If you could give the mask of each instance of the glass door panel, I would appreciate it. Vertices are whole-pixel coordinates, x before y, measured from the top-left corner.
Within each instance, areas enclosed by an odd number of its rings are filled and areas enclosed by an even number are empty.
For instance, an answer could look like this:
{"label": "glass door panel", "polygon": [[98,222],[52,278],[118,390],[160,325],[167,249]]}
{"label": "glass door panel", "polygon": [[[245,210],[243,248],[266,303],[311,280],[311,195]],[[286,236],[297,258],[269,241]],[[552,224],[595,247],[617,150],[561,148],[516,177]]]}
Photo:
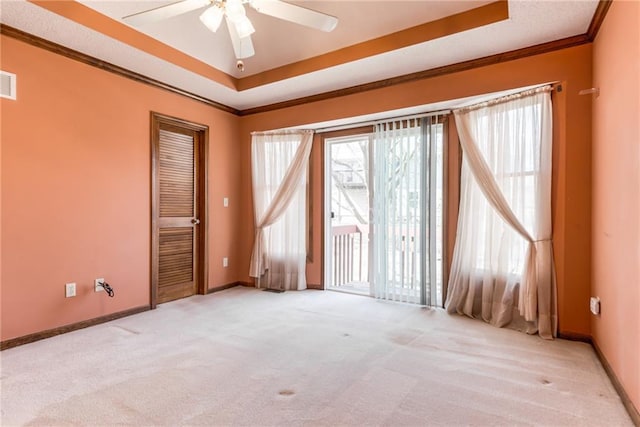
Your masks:
{"label": "glass door panel", "polygon": [[325,262],[328,268],[325,274],[325,284],[328,289],[339,290],[369,295],[371,292],[369,282],[369,200],[370,196],[369,185],[369,139],[367,135],[329,141],[326,147],[327,157],[326,171],[328,216],[325,229],[327,231],[325,247],[329,249],[326,253]]}

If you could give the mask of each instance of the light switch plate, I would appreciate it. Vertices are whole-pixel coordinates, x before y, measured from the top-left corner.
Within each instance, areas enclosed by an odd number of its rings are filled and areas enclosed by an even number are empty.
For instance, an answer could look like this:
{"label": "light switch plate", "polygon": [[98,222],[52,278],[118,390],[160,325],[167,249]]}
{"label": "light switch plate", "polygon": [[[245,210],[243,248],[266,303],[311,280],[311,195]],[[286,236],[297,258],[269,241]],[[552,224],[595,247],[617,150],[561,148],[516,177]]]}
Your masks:
{"label": "light switch plate", "polygon": [[65,296],[66,298],[75,297],[76,295],[76,283],[67,283],[65,286]]}

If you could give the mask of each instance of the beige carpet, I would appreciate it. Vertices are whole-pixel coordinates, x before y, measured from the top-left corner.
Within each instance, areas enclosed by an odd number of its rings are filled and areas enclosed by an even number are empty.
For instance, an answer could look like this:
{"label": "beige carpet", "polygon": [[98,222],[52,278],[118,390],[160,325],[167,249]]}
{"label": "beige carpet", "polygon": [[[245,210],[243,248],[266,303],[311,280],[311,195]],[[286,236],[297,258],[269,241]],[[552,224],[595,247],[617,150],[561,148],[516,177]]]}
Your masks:
{"label": "beige carpet", "polygon": [[418,307],[377,301],[370,298],[333,292],[307,291],[276,294],[245,288],[235,288],[222,292],[164,304],[156,310],[1,352],[2,426],[27,425],[65,426],[70,425],[249,425],[356,425],[360,426],[483,425],[623,426],[632,424],[592,349],[587,344],[558,340],[551,342],[510,330],[494,328],[478,321]]}

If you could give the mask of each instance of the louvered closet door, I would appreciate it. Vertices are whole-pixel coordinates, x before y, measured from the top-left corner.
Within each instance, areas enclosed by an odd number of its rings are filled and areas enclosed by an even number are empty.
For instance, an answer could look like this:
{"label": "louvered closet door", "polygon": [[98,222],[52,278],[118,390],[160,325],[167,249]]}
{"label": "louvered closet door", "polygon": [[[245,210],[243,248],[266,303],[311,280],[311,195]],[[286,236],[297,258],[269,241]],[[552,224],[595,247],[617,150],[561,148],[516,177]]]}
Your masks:
{"label": "louvered closet door", "polygon": [[196,294],[196,271],[197,235],[196,228],[199,222],[197,200],[197,133],[164,125],[159,130],[159,139],[157,167],[157,181],[159,197],[158,206],[158,237],[157,302],[161,303]]}

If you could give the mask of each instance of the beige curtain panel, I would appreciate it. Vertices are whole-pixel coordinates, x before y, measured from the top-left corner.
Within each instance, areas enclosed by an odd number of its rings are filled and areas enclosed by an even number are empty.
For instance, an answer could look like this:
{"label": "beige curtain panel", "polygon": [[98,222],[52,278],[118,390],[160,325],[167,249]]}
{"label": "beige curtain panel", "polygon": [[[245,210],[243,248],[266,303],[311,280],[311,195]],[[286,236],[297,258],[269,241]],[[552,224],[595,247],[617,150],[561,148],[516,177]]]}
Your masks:
{"label": "beige curtain panel", "polygon": [[447,311],[480,318],[499,327],[510,326],[551,340],[557,332],[555,273],[552,249],[551,194],[552,111],[549,87],[544,87],[454,112],[463,153],[459,221],[446,304]]}
{"label": "beige curtain panel", "polygon": [[[313,131],[296,131],[257,133],[252,134],[252,180],[255,222],[255,237],[250,266],[250,277],[261,279],[272,267],[272,263],[277,259],[277,266],[273,266],[279,282],[274,287],[281,289],[302,289],[306,288],[305,273],[306,247],[305,240],[305,192],[309,157],[312,145]],[[275,277],[271,274],[270,281]]]}

